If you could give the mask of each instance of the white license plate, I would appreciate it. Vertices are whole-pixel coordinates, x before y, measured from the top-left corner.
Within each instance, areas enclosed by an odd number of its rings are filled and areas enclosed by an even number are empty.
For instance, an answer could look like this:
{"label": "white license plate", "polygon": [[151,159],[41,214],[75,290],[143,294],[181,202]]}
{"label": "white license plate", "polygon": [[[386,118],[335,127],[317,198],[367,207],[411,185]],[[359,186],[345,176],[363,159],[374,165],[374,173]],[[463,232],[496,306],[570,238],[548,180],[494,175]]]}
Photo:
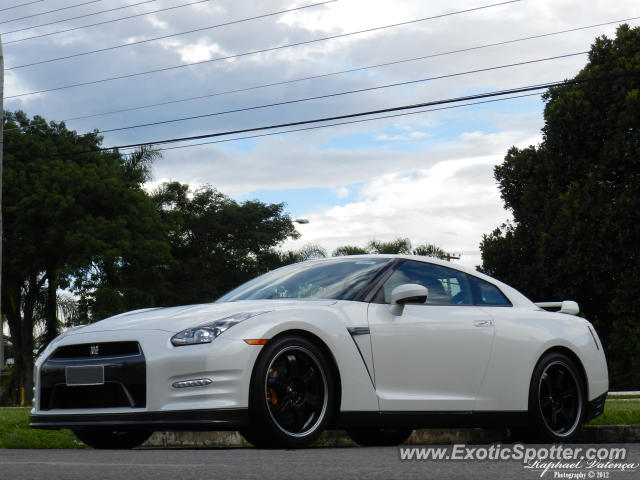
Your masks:
{"label": "white license plate", "polygon": [[90,366],[70,366],[65,368],[66,382],[66,386],[75,386],[98,385],[104,384],[104,365],[92,365]]}

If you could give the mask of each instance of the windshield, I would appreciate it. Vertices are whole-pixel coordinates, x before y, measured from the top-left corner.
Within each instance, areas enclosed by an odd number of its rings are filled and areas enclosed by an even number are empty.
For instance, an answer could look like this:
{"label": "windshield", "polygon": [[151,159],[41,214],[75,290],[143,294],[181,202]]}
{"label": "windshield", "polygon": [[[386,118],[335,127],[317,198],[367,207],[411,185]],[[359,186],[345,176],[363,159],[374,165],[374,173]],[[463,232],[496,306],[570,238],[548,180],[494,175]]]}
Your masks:
{"label": "windshield", "polygon": [[387,258],[373,259],[368,258],[358,259],[351,258],[342,260],[318,261],[304,262],[283,267],[260,276],[238,287],[216,301],[221,302],[260,299],[323,299],[352,300],[383,266],[391,260]]}

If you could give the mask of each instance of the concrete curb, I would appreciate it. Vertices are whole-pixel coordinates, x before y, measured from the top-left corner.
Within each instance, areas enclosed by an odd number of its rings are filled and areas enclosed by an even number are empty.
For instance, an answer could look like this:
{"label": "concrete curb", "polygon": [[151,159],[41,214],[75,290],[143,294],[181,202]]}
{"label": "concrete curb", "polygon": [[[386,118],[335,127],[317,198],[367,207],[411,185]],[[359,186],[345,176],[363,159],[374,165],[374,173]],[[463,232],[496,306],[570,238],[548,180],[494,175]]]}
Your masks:
{"label": "concrete curb", "polygon": [[[181,448],[233,448],[250,446],[238,432],[156,432],[142,447]],[[426,429],[416,430],[405,444],[423,445],[436,444],[471,444],[508,443],[513,441],[508,429]],[[640,425],[624,425],[602,426],[585,425],[574,443],[619,443],[640,442]],[[324,447],[339,447],[356,446],[344,431],[340,430],[324,432],[319,441],[314,445]]]}

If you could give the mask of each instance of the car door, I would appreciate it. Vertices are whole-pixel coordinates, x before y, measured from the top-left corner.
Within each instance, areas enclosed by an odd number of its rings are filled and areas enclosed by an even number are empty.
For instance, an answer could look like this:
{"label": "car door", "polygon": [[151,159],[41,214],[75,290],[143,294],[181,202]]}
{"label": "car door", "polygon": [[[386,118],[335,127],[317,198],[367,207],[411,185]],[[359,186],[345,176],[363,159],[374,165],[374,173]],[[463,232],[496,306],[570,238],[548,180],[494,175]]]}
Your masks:
{"label": "car door", "polygon": [[[380,289],[368,309],[368,315],[374,362],[375,383],[382,411],[471,411],[480,388],[490,358],[494,333],[492,316],[473,304],[473,297],[467,275],[457,270],[423,262],[406,260],[399,264]],[[406,304],[401,315],[395,316],[389,310],[390,293],[396,286],[408,283],[421,284],[429,290],[426,304]]]}

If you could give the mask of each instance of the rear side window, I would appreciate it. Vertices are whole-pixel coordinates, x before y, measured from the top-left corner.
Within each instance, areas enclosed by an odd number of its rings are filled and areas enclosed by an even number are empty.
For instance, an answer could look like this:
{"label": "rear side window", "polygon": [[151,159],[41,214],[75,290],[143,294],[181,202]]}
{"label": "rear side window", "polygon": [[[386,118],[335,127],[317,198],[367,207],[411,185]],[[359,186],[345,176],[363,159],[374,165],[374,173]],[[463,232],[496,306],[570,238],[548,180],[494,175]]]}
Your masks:
{"label": "rear side window", "polygon": [[509,300],[504,295],[496,286],[478,278],[470,275],[468,277],[473,298],[473,302],[475,305],[496,306],[510,306],[511,304]]}

